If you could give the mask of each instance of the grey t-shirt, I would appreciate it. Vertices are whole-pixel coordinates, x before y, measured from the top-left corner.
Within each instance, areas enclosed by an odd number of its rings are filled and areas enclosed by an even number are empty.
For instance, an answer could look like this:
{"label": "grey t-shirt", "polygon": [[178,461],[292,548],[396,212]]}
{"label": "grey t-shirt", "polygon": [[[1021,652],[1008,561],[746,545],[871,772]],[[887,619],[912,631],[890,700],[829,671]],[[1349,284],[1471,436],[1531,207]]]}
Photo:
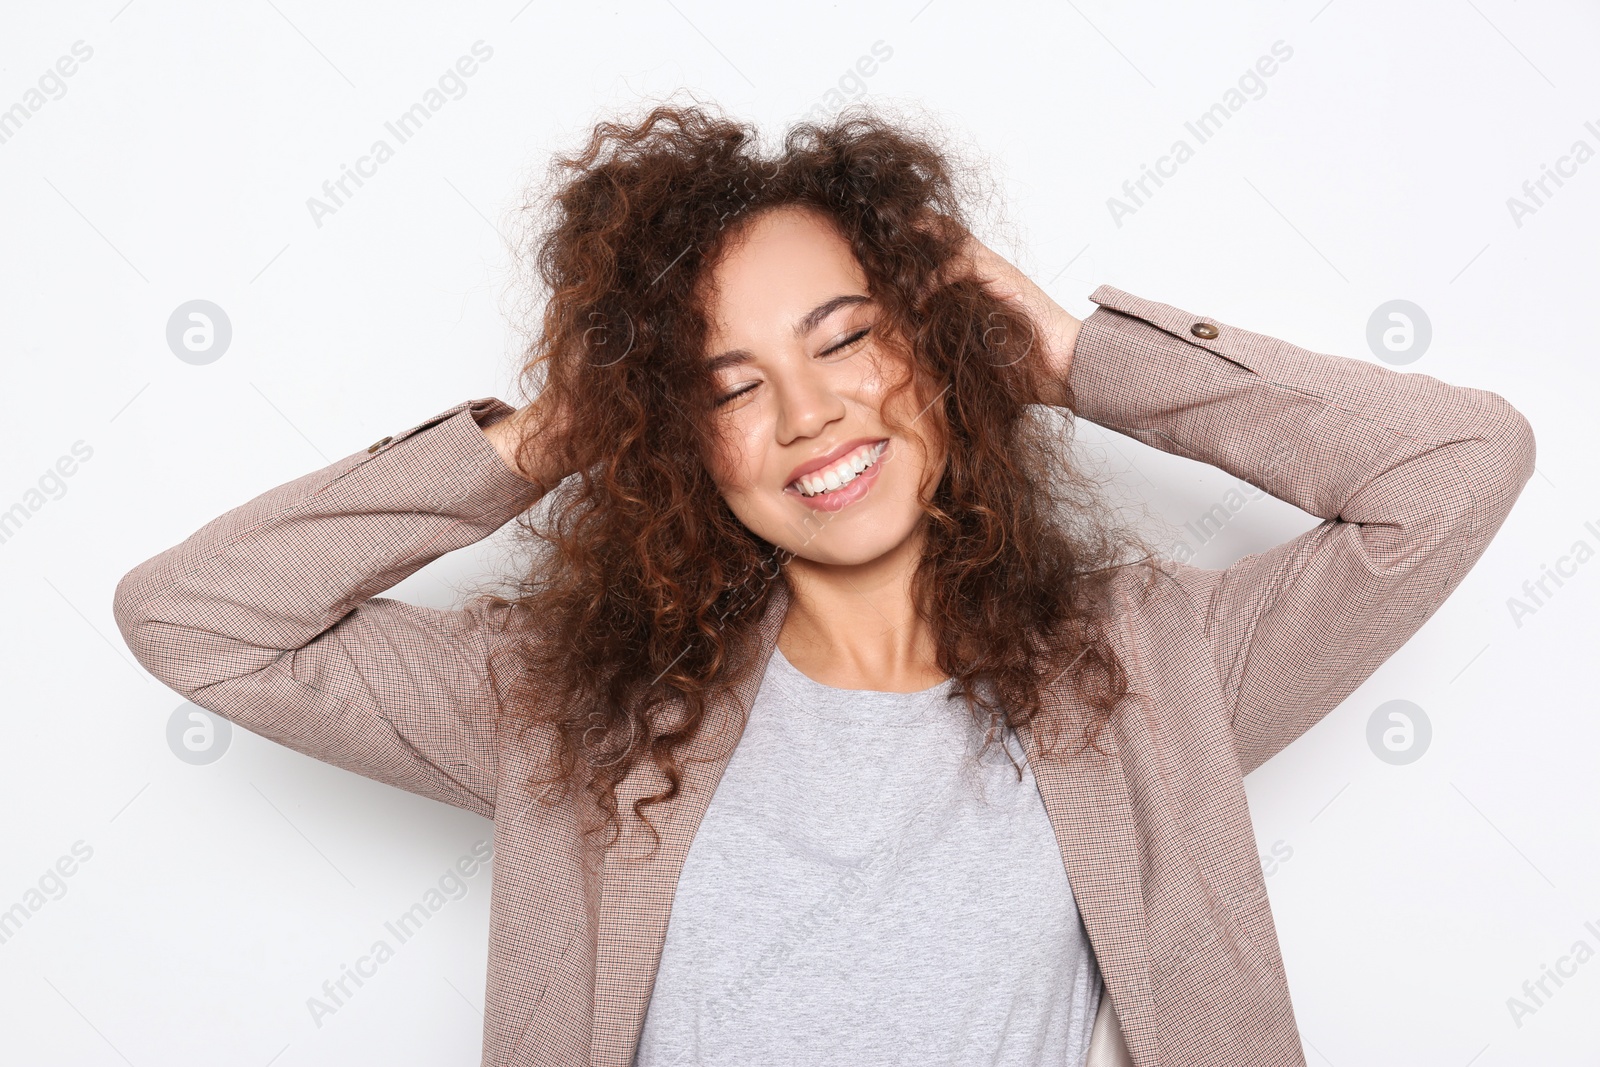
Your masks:
{"label": "grey t-shirt", "polygon": [[1021,781],[997,740],[975,765],[984,734],[963,701],[945,699],[948,682],[911,694],[839,689],[809,679],[775,648],[747,724],[692,842],[676,891],[660,964],[634,1064],[638,1067],[810,1064],[1030,1067],[1082,1067],[1103,986],[1048,817],[1019,740],[1008,729],[1005,743],[1023,771]]}

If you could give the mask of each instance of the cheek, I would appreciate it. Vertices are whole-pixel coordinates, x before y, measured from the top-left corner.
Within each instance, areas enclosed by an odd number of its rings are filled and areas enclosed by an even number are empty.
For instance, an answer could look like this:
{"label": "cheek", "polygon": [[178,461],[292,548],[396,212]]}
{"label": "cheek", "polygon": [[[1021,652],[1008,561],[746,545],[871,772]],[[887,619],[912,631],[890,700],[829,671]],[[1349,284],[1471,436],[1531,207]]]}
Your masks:
{"label": "cheek", "polygon": [[734,496],[748,491],[762,481],[761,453],[755,444],[755,431],[748,427],[730,427],[708,467],[714,481],[725,496]]}

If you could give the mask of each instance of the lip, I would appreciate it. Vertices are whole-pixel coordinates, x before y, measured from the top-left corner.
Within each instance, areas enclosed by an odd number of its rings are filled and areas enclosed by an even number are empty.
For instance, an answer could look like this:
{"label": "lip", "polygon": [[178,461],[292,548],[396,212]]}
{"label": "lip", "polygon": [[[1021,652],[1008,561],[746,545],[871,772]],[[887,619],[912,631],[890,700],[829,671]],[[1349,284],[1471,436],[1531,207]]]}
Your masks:
{"label": "lip", "polygon": [[859,474],[848,484],[835,491],[808,497],[791,487],[784,490],[785,495],[792,495],[802,504],[817,512],[836,513],[854,505],[871,491],[883,467],[883,463],[874,463]]}
{"label": "lip", "polygon": [[796,467],[791,473],[784,484],[785,488],[791,486],[800,477],[835,465],[848,454],[865,445],[872,445],[889,440],[885,438],[867,437],[859,437],[844,442],[827,452]]}

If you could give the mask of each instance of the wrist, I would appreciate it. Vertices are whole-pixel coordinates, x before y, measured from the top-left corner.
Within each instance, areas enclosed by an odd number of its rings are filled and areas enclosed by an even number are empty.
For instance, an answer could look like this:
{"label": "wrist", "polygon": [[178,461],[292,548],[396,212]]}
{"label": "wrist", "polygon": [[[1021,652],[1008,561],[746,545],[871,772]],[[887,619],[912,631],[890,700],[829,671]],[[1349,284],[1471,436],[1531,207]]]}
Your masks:
{"label": "wrist", "polygon": [[522,442],[522,428],[516,411],[499,416],[486,423],[480,423],[479,427],[485,438],[495,451],[507,469],[525,481],[545,489],[560,481],[526,470],[521,464],[518,452]]}
{"label": "wrist", "polygon": [[1054,354],[1053,363],[1057,370],[1057,378],[1064,383],[1068,377],[1077,341],[1083,322],[1072,315],[1063,312],[1064,321],[1059,330],[1057,340],[1057,349]]}
{"label": "wrist", "polygon": [[1066,391],[1072,361],[1082,321],[1057,307],[1043,340],[1044,350],[1038,365],[1041,377],[1039,403],[1059,407],[1066,406]]}

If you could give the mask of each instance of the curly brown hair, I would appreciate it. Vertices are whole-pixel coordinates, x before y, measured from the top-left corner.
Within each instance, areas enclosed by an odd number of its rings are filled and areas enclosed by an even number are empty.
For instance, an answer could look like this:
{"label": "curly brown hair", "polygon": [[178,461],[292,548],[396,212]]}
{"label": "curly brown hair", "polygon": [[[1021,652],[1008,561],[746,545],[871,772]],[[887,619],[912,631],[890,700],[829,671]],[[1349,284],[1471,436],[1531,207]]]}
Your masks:
{"label": "curly brown hair", "polygon": [[[1092,744],[1126,690],[1126,676],[1106,640],[1110,582],[1119,567],[1148,562],[1154,554],[1138,532],[1112,522],[1094,477],[1062,459],[1073,425],[1069,414],[1053,431],[1029,404],[1041,361],[1019,358],[1037,327],[959,268],[968,223],[958,174],[935,138],[858,104],[827,121],[793,125],[775,153],[762,153],[754,128],[696,104],[659,103],[636,121],[600,121],[579,153],[553,161],[545,193],[532,188],[521,206],[542,230],[523,250],[534,258],[543,319],[523,354],[522,383],[529,397],[548,390],[571,415],[569,434],[524,441],[521,456],[559,456],[570,476],[517,521],[535,560],[508,596],[488,595],[519,632],[517,684],[496,694],[497,712],[523,730],[539,724],[553,740],[554,774],[529,783],[569,792],[581,784],[610,828],[617,829],[616,787],[647,753],[669,785],[632,806],[660,842],[643,808],[679,795],[678,748],[695,737],[714,694],[727,694],[754,666],[758,625],[778,582],[790,593],[782,550],[748,530],[730,511],[706,468],[716,441],[714,384],[700,358],[707,333],[703,281],[731,239],[763,211],[790,204],[822,211],[849,242],[902,354],[942,400],[923,413],[948,451],[948,466],[925,512],[925,549],[912,582],[917,605],[935,633],[938,665],[995,741],[999,722],[1016,728],[1039,715],[1041,689],[1067,672],[1093,711],[1083,739]],[[670,729],[652,711],[680,700],[685,715]]]}

